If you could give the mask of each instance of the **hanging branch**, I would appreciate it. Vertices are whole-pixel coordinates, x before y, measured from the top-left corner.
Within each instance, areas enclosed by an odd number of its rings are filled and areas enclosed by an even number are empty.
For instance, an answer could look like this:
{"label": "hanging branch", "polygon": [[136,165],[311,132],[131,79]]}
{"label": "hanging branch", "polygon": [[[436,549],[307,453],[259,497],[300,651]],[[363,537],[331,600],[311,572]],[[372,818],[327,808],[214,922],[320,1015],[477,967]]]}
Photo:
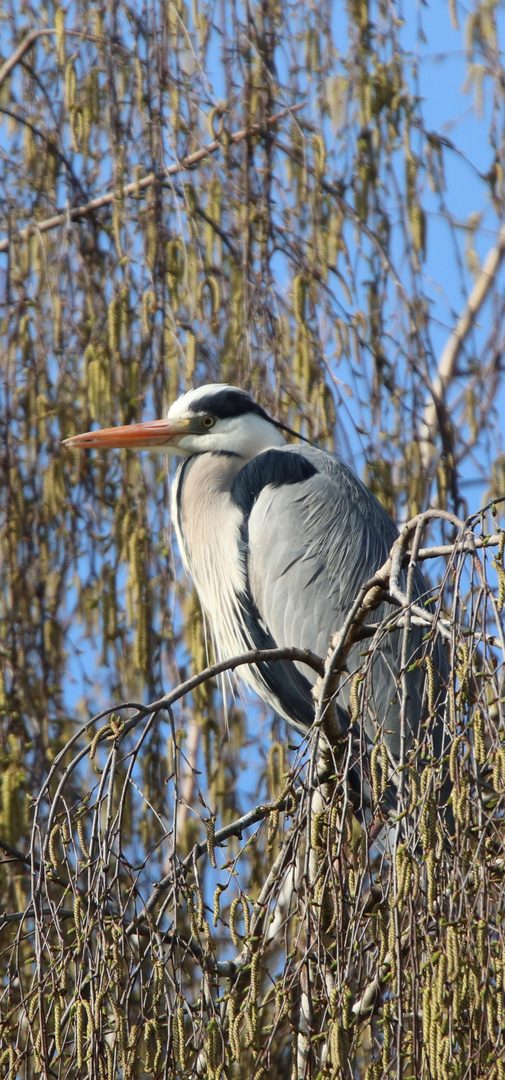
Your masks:
{"label": "hanging branch", "polygon": [[[77,221],[98,210],[112,205],[118,196],[132,196],[184,170],[192,168],[201,161],[209,157],[223,146],[221,139],[215,139],[210,143],[179,161],[156,172],[151,172],[139,180],[128,183],[120,191],[116,188],[80,206],[70,208],[40,222],[34,223],[21,230],[17,235],[16,240],[21,241],[25,240],[34,232],[43,233],[62,226],[71,221]],[[255,124],[228,135],[230,142],[236,145],[252,134],[260,134],[265,127],[270,127],[287,116],[302,109],[306,104],[305,100],[292,107],[288,107],[266,120],[264,124]],[[0,253],[8,251],[12,241],[10,237],[5,237],[0,243]]]}

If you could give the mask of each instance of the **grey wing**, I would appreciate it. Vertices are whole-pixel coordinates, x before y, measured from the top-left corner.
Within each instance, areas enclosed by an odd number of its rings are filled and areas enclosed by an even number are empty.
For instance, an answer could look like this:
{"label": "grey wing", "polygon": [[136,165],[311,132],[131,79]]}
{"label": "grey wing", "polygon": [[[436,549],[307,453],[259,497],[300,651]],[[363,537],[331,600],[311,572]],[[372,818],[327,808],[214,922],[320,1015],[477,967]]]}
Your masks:
{"label": "grey wing", "polygon": [[[345,465],[329,455],[311,448],[288,447],[276,453],[300,453],[316,468],[314,474],[300,482],[263,487],[252,507],[248,522],[248,571],[251,596],[266,628],[277,644],[309,648],[324,657],[332,634],[340,627],[363,582],[373,574],[386,559],[398,532],[383,507]],[[380,727],[390,752],[398,759],[400,751],[401,708],[398,675],[401,665],[402,631],[386,633],[369,667],[368,708],[363,719],[365,735],[373,742]],[[407,675],[407,697],[403,714],[406,719],[406,747],[417,732],[422,716],[423,675],[418,671]],[[408,632],[408,666],[421,655],[424,632],[416,626]],[[363,665],[367,643],[354,647],[348,659],[349,675]],[[338,702],[348,707],[351,681],[350,676],[342,685]],[[372,618],[377,623],[396,610],[383,603]],[[423,576],[418,572],[415,582],[416,595],[420,597],[427,591]],[[315,676],[305,668],[304,673],[313,682]]]}

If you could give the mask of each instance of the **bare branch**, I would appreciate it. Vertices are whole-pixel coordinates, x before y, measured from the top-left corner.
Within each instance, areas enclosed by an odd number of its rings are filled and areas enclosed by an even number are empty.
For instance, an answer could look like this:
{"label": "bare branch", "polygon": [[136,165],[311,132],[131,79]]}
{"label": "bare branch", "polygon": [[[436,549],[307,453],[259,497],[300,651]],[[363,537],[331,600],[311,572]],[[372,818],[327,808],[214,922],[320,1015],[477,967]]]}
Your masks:
{"label": "bare branch", "polygon": [[[456,554],[471,553],[475,548],[482,549],[498,546],[500,539],[500,534],[492,534],[488,536],[478,537],[472,537],[472,541],[468,542],[442,545],[419,549],[417,556],[417,561],[423,561],[440,557],[450,556]],[[409,556],[408,551],[405,558],[408,562]]]}
{"label": "bare branch", "polygon": [[0,69],[0,87],[13,69],[31,47],[40,37],[52,35],[56,33],[55,28],[45,28],[30,31],[25,37],[12,55],[4,63]]}
{"label": "bare branch", "polygon": [[448,389],[457,370],[457,364],[461,351],[478,313],[489,293],[505,254],[505,224],[499,231],[497,243],[489,252],[471,292],[466,306],[448,340],[439,361],[437,373],[432,385],[430,399],[426,405],[421,429],[420,448],[422,465],[426,473],[430,475],[437,444],[438,417],[440,408],[444,405]]}
{"label": "bare branch", "polygon": [[[126,184],[121,190],[116,188],[80,206],[70,208],[49,218],[20,230],[16,238],[19,242],[25,240],[34,232],[43,233],[65,225],[69,221],[77,221],[98,210],[111,206],[118,197],[134,196],[158,183],[163,183],[167,178],[192,167],[222,148],[222,139],[217,139],[179,161],[161,170],[157,173],[152,172],[137,181]],[[237,145],[252,134],[259,134],[266,127],[267,129],[282,119],[304,107],[305,100],[292,107],[286,108],[266,120],[265,124],[256,124],[228,135],[229,141]],[[10,237],[5,237],[0,243],[0,253],[8,251],[12,241]]]}

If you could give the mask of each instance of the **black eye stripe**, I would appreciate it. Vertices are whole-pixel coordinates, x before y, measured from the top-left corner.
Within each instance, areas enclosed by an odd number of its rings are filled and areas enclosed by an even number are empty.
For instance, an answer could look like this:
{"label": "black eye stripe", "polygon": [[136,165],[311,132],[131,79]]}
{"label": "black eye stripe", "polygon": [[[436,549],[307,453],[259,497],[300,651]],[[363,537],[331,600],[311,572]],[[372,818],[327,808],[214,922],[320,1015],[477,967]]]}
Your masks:
{"label": "black eye stripe", "polygon": [[250,413],[262,416],[264,419],[271,420],[263,408],[251,399],[247,393],[236,388],[231,387],[216,393],[209,393],[196,398],[193,403],[188,406],[188,410],[200,413],[210,412],[216,419],[226,419]]}

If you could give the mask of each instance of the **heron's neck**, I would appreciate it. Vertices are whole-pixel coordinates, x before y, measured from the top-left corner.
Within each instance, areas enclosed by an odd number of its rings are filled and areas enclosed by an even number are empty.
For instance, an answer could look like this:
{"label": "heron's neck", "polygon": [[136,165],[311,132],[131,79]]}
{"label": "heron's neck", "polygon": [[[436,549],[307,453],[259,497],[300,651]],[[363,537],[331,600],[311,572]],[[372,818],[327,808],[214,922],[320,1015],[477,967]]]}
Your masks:
{"label": "heron's neck", "polygon": [[245,587],[244,570],[237,556],[242,515],[230,494],[234,478],[245,462],[241,457],[210,454],[199,454],[185,460],[179,467],[172,488],[172,516],[185,569],[195,583],[200,601],[212,627],[218,656],[232,655],[242,650],[244,645],[240,632],[240,622],[234,614],[237,602]]}
{"label": "heron's neck", "polygon": [[179,498],[191,506],[192,514],[201,512],[208,503],[230,491],[236,475],[249,459],[237,454],[215,452],[193,454],[182,461],[177,470],[173,489],[178,489]]}
{"label": "heron's neck", "polygon": [[172,488],[172,519],[175,525],[180,551],[187,570],[196,579],[198,575],[198,563],[207,558],[208,551],[217,543],[226,543],[222,532],[229,534],[237,516],[237,509],[232,502],[230,492],[235,477],[245,463],[244,459],[237,455],[207,453],[190,456],[179,465]]}

